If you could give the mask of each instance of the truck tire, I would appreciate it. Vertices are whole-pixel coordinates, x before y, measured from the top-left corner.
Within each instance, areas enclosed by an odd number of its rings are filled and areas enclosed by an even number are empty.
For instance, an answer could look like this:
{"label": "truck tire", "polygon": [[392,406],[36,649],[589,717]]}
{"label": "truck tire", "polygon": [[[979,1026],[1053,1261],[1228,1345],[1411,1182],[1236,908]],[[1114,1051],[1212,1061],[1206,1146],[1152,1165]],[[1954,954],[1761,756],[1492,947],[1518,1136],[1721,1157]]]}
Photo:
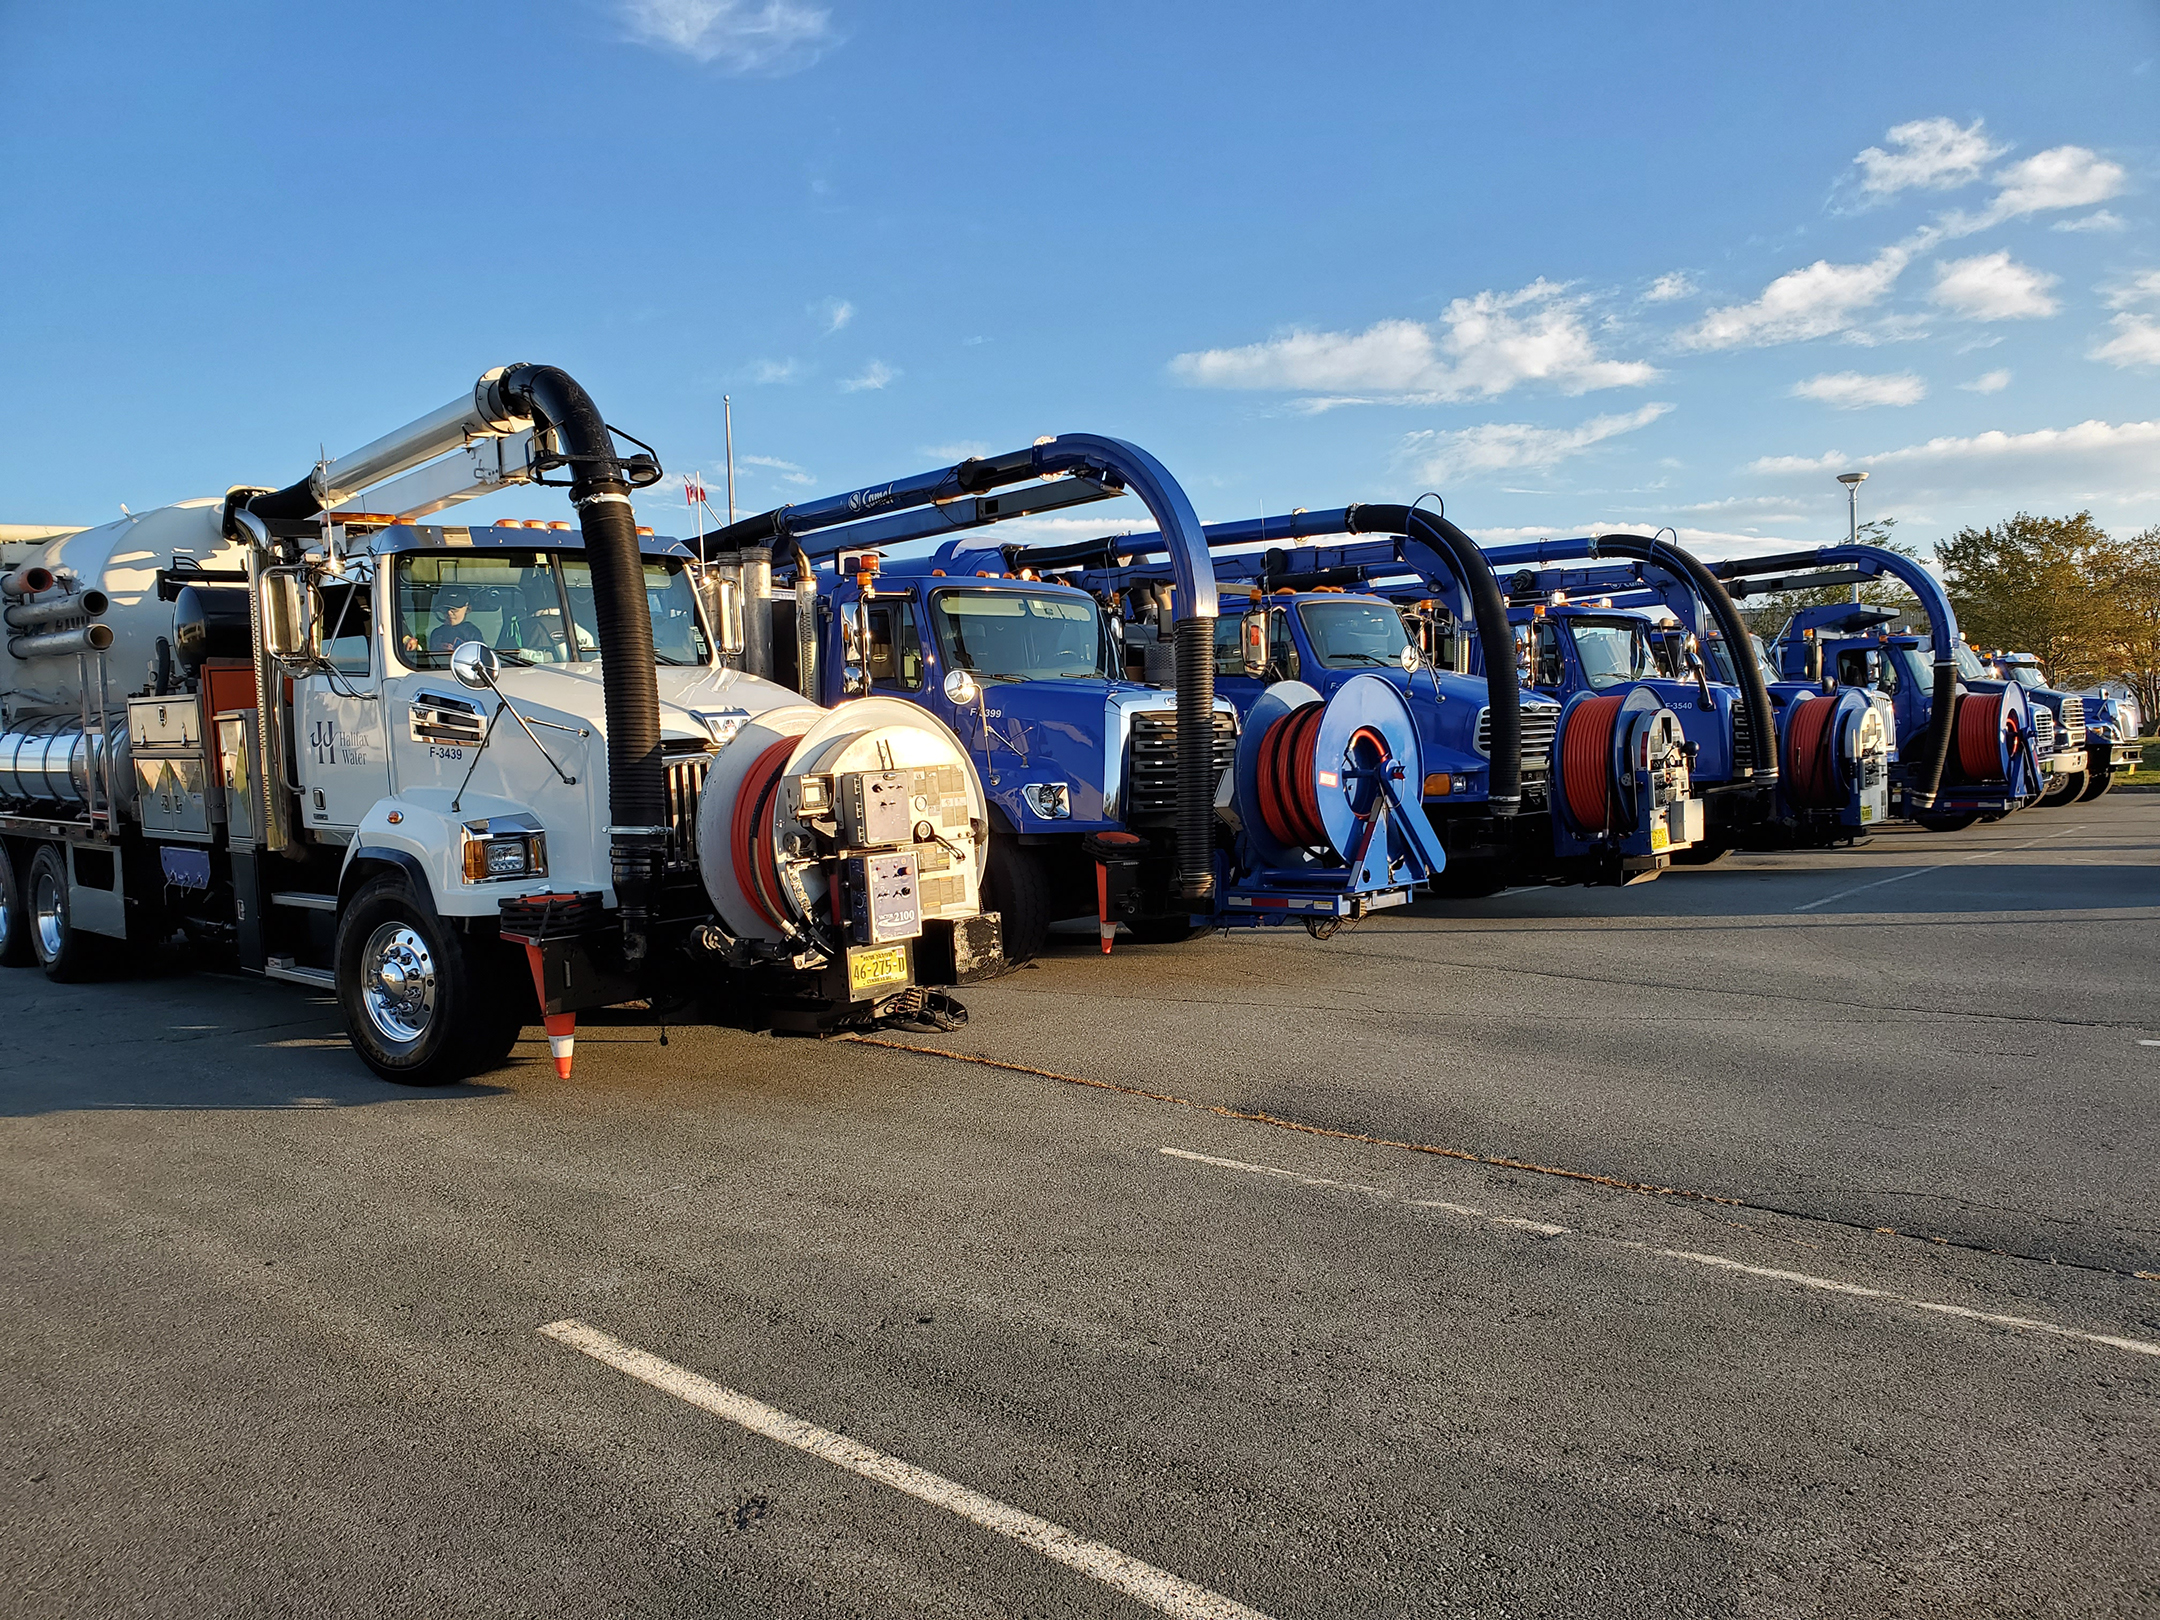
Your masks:
{"label": "truck tire", "polygon": [[416,1086],[449,1085],[502,1063],[518,1038],[523,1001],[501,964],[502,946],[455,931],[417,901],[400,875],[375,878],[359,890],[339,918],[335,955],[337,994],[354,1050],[375,1073],[393,1083]]}
{"label": "truck tire", "polygon": [[1928,831],[1938,833],[1953,833],[1965,830],[1975,824],[1980,818],[1978,811],[1940,816],[1922,814],[1915,817],[1917,824]]}
{"label": "truck tire", "polygon": [[2090,802],[2104,796],[2112,786],[2113,770],[2088,771],[2086,784],[2077,802]]}
{"label": "truck tire", "polygon": [[43,844],[37,849],[24,883],[28,931],[35,958],[50,980],[57,983],[76,983],[93,977],[111,960],[105,939],[74,928],[68,903],[68,878],[65,854],[59,845]]}
{"label": "truck tire", "polygon": [[1004,955],[1009,962],[1022,963],[1040,954],[1047,941],[1052,909],[1050,880],[1041,851],[1020,845],[1012,838],[992,835],[984,885],[984,908],[1000,912]]}
{"label": "truck tire", "polygon": [[2080,802],[2085,798],[2088,781],[2088,772],[2080,771],[2071,773],[2058,773],[2057,786],[2043,794],[2039,802],[2044,807],[2058,807]]}
{"label": "truck tire", "polygon": [[34,960],[30,939],[30,927],[23,890],[13,859],[5,843],[0,843],[0,967],[28,967]]}

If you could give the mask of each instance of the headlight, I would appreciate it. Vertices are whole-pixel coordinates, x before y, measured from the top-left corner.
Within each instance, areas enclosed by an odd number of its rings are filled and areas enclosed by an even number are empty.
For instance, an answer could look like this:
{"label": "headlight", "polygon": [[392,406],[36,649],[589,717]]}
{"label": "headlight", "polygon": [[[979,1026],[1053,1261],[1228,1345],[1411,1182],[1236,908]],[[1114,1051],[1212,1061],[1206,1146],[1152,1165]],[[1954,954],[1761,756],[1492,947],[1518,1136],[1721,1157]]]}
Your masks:
{"label": "headlight", "polygon": [[546,835],[526,816],[492,818],[463,824],[462,875],[465,882],[472,883],[539,877],[547,875]]}
{"label": "headlight", "polygon": [[1045,819],[1069,819],[1071,814],[1069,784],[1059,783],[1028,784],[1023,789],[1023,795],[1038,817]]}

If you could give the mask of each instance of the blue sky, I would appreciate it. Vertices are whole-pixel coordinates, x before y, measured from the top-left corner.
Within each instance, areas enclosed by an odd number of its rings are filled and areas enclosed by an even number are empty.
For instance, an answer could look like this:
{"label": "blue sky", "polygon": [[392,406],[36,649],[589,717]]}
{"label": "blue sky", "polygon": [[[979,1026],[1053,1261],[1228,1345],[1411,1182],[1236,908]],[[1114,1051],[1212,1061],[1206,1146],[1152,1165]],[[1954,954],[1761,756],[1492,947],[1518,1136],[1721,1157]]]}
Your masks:
{"label": "blue sky", "polygon": [[[718,482],[723,392],[735,398],[740,501],[746,511],[1076,429],[1130,436],[1163,457],[1210,520],[1440,491],[1458,522],[1488,538],[1670,523],[1709,549],[1842,534],[1841,469],[1868,469],[1862,515],[1894,515],[1923,544],[1965,523],[2086,506],[2126,531],[2160,521],[2160,5],[1476,6],[872,6],[857,0],[589,0],[566,4],[38,7],[0,0],[0,522],[86,522],[244,482],[279,483],[457,395],[486,366],[532,358],[571,369],[615,422]],[[559,496],[524,493],[473,513],[564,516]],[[664,533],[687,520],[664,491],[642,509]]]}

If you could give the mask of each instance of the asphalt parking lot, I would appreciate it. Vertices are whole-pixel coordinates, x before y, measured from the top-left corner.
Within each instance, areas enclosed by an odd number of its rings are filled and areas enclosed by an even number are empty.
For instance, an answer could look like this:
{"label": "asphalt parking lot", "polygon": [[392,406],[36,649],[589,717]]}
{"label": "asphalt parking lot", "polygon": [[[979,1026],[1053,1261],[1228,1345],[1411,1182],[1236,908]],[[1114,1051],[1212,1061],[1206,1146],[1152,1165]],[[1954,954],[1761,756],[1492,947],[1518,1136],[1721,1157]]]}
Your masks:
{"label": "asphalt parking lot", "polygon": [[974,1018],[957,1034],[824,1043],[588,1021],[566,1084],[536,1037],[488,1084],[422,1094],[380,1085],[348,1054],[330,1006],[302,991],[168,969],[130,982],[58,988],[29,971],[0,974],[0,1255],[9,1329],[0,1339],[0,1611],[29,1615],[1572,1615],[2123,1615],[2160,1613],[2160,796],[2122,795],[1939,838],[1894,830],[1855,850],[1737,857],[1627,891],[1539,890],[1412,908],[1320,945],[1297,935],[1096,951],[1087,938],[966,997]]}

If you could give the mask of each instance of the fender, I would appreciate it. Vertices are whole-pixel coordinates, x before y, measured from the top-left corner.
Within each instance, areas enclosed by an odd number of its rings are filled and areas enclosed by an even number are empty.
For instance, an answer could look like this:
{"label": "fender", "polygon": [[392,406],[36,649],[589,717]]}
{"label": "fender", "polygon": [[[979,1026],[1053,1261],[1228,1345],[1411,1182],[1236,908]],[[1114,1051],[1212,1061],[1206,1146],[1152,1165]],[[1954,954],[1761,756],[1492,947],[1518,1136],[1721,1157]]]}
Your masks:
{"label": "fender", "polygon": [[341,913],[362,885],[381,869],[390,868],[402,872],[420,908],[432,917],[440,918],[428,875],[420,861],[408,851],[381,845],[357,844],[349,847],[338,890],[339,909]]}

